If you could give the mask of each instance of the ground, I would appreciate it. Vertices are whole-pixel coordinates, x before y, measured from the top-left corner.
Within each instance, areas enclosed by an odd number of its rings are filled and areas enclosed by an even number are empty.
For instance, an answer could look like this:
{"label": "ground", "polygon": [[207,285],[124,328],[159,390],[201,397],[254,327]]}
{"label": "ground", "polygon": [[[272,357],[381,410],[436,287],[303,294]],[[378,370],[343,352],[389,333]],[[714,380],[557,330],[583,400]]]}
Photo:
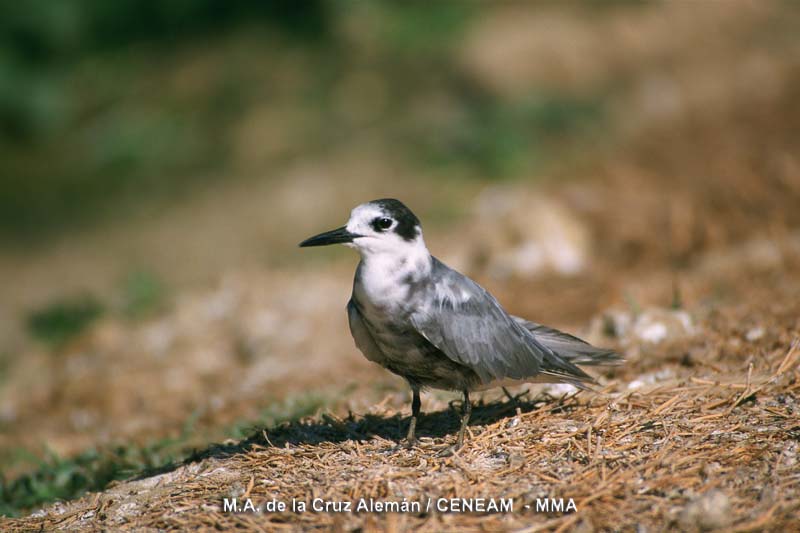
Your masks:
{"label": "ground", "polygon": [[[680,302],[672,307],[611,308],[585,321],[583,332],[596,342],[614,344],[628,361],[599,375],[601,387],[576,394],[558,389],[532,390],[511,401],[498,392],[486,393],[476,407],[465,447],[453,457],[438,458],[437,451],[455,439],[456,411],[441,394],[424,395],[420,445],[408,451],[396,447],[406,428],[408,394],[400,382],[388,381],[389,393],[371,385],[389,378],[355,354],[341,318],[326,334],[344,355],[336,361],[275,359],[271,364],[271,377],[285,376],[309,387],[330,388],[331,380],[348,385],[328,407],[298,420],[254,428],[248,438],[200,448],[186,460],[110,486],[71,502],[53,504],[28,517],[6,521],[6,530],[60,529],[225,528],[240,526],[258,530],[320,528],[422,530],[596,530],[674,527],[687,530],[719,528],[738,531],[787,530],[798,521],[800,480],[798,476],[798,318],[800,314],[800,239],[791,232],[776,240],[749,240],[704,254],[679,271]],[[257,507],[271,501],[353,501],[368,497],[380,501],[436,502],[440,498],[513,498],[514,512],[472,513],[425,511],[415,513],[223,512],[225,497],[250,498]],[[634,301],[653,302],[655,293],[668,302],[674,288],[675,270],[656,269],[619,281]],[[516,280],[499,284],[498,295],[513,291],[523,300],[540,287]],[[574,502],[573,512],[535,510],[544,497]],[[342,302],[333,297],[317,302],[317,312],[340,311]],[[565,317],[574,313],[569,293],[563,303]],[[347,271],[330,273],[343,278],[341,296],[346,295]],[[298,293],[298,285],[284,284],[286,291]],[[542,289],[537,299],[557,297]],[[219,303],[220,295],[212,291],[209,301]],[[297,374],[300,366],[314,371]]]}
{"label": "ground", "polygon": [[[789,531],[800,523],[800,478],[798,474],[800,345],[800,80],[795,11],[767,2],[725,10],[668,3],[646,9],[625,4],[595,12],[504,6],[475,24],[452,60],[460,79],[522,113],[529,88],[573,96],[571,114],[584,118],[586,94],[602,99],[601,131],[557,152],[558,157],[504,181],[459,174],[520,156],[490,142],[499,151],[444,172],[411,165],[396,148],[404,122],[462,132],[460,101],[437,82],[402,104],[385,137],[377,136],[367,110],[363,128],[354,127],[315,153],[282,124],[305,123],[270,109],[267,95],[237,128],[238,158],[227,170],[253,176],[208,183],[169,210],[153,208],[121,222],[88,228],[32,249],[0,250],[0,289],[0,466],[0,527],[3,531],[216,529],[291,530],[556,531],[659,530]],[[509,311],[617,349],[626,362],[612,368],[587,368],[600,382],[591,392],[539,385],[477,394],[465,446],[452,457],[437,456],[457,432],[458,394],[424,392],[419,445],[409,450],[397,447],[407,428],[411,396],[404,382],[365,360],[352,344],[344,311],[357,258],[347,250],[298,250],[297,241],[342,224],[354,203],[381,196],[398,196],[420,215],[432,253],[485,285]],[[101,296],[106,309],[75,335],[46,343],[28,338],[21,315],[49,304],[76,287]],[[232,52],[250,73],[253,40],[232,38],[214,52],[184,49],[160,75],[180,86],[210,77]],[[270,502],[312,501],[421,503],[409,512],[298,512],[268,509]],[[364,73],[371,60],[354,54],[354,68],[343,75],[336,112],[360,110],[362,89],[383,87]],[[536,135],[499,112],[475,127],[486,138]],[[480,499],[512,499],[514,510],[466,512],[437,510],[437,503]],[[226,512],[224,498],[250,499],[262,512]],[[265,157],[263,144],[291,149],[279,167]],[[305,70],[286,59],[286,82],[289,95]],[[144,257],[146,269],[119,285],[119,274]],[[256,94],[271,81],[271,71],[251,80]],[[295,104],[301,118],[316,112],[304,102]],[[371,36],[348,29],[355,45]],[[472,142],[451,132],[453,145]],[[566,106],[555,98],[548,113]]]}
{"label": "ground", "polygon": [[[475,409],[466,446],[453,457],[438,458],[435,451],[453,440],[457,423],[455,413],[439,401],[425,403],[428,412],[419,425],[422,443],[409,451],[396,446],[405,429],[406,411],[392,395],[363,413],[339,417],[327,413],[255,432],[249,439],[214,446],[159,474],[117,483],[105,491],[51,507],[26,519],[7,521],[6,530],[83,529],[247,528],[257,530],[324,528],[443,531],[514,529],[528,531],[578,529],[582,531],[674,527],[686,530],[725,528],[729,531],[786,531],[797,524],[799,505],[797,398],[800,349],[796,336],[799,297],[780,303],[771,299],[800,293],[797,281],[782,280],[779,287],[750,287],[746,295],[760,297],[761,304],[712,312],[698,324],[697,335],[670,349],[667,360],[648,354],[608,374],[600,391],[561,396],[525,394],[511,401],[490,396]],[[362,499],[442,505],[439,499],[512,498],[514,512],[472,513],[428,511],[404,513],[291,512],[223,512],[225,498],[251,499],[258,508],[272,501],[298,501],[357,502]],[[564,506],[575,503],[573,512],[545,512],[535,506],[546,498],[564,498]],[[745,331],[744,324],[769,324],[761,334]]]}

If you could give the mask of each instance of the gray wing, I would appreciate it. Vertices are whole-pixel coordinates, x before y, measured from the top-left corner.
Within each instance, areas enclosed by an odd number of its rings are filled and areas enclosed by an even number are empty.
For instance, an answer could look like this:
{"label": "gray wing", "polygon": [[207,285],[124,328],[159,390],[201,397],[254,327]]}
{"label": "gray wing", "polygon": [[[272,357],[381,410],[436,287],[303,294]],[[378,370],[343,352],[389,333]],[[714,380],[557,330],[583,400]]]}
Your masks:
{"label": "gray wing", "polygon": [[352,298],[347,305],[347,309],[349,326],[357,347],[364,355],[368,360],[379,363],[386,358],[375,342],[371,334],[364,323],[362,316]]}
{"label": "gray wing", "polygon": [[579,338],[561,331],[511,315],[513,319],[533,334],[539,342],[549,348],[552,352],[574,364],[589,365],[613,365],[622,363],[622,358],[612,350],[596,347]]}
{"label": "gray wing", "polygon": [[490,294],[473,281],[434,259],[431,290],[410,315],[411,323],[419,333],[451,359],[467,366],[477,373],[484,384],[503,379],[522,380],[529,379],[541,373],[556,375],[559,379],[572,382],[592,381],[591,377],[567,361],[561,359],[539,341],[526,329],[509,315]]}

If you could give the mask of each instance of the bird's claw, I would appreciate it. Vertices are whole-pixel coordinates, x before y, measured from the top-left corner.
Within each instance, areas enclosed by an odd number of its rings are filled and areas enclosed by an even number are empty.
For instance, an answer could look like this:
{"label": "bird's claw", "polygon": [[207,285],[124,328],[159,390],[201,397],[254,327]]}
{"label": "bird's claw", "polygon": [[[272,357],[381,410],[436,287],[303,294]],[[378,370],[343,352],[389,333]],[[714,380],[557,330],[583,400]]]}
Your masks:
{"label": "bird's claw", "polygon": [[441,449],[436,453],[436,457],[445,458],[454,456],[459,451],[460,447],[456,445],[448,445]]}
{"label": "bird's claw", "polygon": [[400,443],[400,446],[405,449],[411,449],[415,447],[419,444],[419,440],[416,438],[405,438],[407,439],[403,439]]}
{"label": "bird's claw", "polygon": [[419,440],[415,438],[411,439],[406,438],[399,441],[393,449],[396,452],[406,450],[410,450],[414,448],[419,444]]}

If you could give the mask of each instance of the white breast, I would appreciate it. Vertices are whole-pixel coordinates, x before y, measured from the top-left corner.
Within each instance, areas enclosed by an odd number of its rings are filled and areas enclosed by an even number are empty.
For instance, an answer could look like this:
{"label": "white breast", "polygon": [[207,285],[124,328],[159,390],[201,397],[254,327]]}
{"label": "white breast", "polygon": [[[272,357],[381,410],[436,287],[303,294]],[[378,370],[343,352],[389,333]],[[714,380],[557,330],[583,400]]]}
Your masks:
{"label": "white breast", "polygon": [[392,254],[382,254],[369,257],[363,257],[359,265],[356,275],[354,290],[357,297],[362,304],[370,305],[380,311],[390,312],[407,304],[412,285],[430,275],[431,265],[431,257],[423,246],[419,253],[405,254],[401,256]]}
{"label": "white breast", "polygon": [[403,281],[407,275],[406,270],[398,265],[393,265],[378,261],[371,261],[367,263],[362,261],[359,266],[354,287],[357,297],[361,302],[386,312],[406,301],[408,296],[409,285]]}

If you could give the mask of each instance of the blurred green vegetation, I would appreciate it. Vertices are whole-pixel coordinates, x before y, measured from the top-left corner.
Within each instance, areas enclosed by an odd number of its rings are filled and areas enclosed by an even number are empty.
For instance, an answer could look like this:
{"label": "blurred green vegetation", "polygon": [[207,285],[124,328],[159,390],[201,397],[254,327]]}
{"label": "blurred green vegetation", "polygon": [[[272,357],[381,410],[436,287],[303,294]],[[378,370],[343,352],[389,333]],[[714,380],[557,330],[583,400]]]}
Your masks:
{"label": "blurred green vegetation", "polygon": [[[309,2],[237,0],[228,1],[80,0],[60,1],[0,2],[0,158],[4,162],[0,182],[0,240],[24,244],[79,225],[122,216],[140,204],[167,205],[210,180],[273,174],[283,162],[330,152],[343,144],[378,140],[411,164],[463,169],[464,177],[510,178],[541,164],[550,139],[579,135],[602,117],[602,97],[535,93],[522,102],[506,103],[460,72],[455,59],[457,45],[484,8],[477,2],[435,2],[315,0]],[[289,139],[281,149],[271,146],[267,135],[262,152],[272,155],[244,169],[236,168],[237,133],[254,109],[266,107],[278,112],[279,130]],[[453,112],[431,117],[419,104],[443,94]],[[358,83],[341,90],[365,71],[380,89],[372,101]]]}
{"label": "blurred green vegetation", "polygon": [[570,136],[576,136],[603,118],[603,102],[599,97],[585,98],[554,94],[532,95],[523,101],[508,104],[491,101],[478,102],[465,108],[467,112],[435,136],[418,136],[408,140],[413,143],[415,138],[423,160],[434,165],[466,165],[471,168],[472,172],[484,177],[505,178],[535,170],[543,161],[548,148],[555,140]]}
{"label": "blurred green vegetation", "polygon": [[254,421],[245,421],[237,422],[224,432],[228,437],[239,440],[249,437],[257,428],[270,428],[286,422],[291,422],[312,415],[330,403],[330,399],[326,396],[315,392],[289,395],[268,405],[261,413],[258,419]]}
{"label": "blurred green vegetation", "polygon": [[162,309],[166,305],[167,291],[164,282],[153,273],[147,270],[137,270],[130,273],[124,280],[122,289],[123,295],[122,309],[124,314],[131,318],[141,318],[152,314]]}
{"label": "blurred green vegetation", "polygon": [[48,502],[73,499],[89,491],[101,491],[112,481],[128,478],[138,473],[157,469],[173,463],[181,454],[174,449],[180,441],[172,439],[165,439],[150,446],[139,448],[133,446],[116,448],[109,450],[90,449],[74,457],[63,458],[53,453],[44,458],[39,458],[26,453],[24,459],[39,465],[34,471],[13,480],[6,480],[0,473],[0,516],[18,516],[25,511]]}
{"label": "blurred green vegetation", "polygon": [[[149,270],[141,269],[132,271],[122,280],[114,305],[107,305],[91,294],[82,294],[64,297],[46,304],[28,313],[26,320],[27,331],[32,338],[56,348],[61,346],[84,331],[97,319],[111,311],[116,315],[134,320],[146,318],[164,309],[168,302],[169,293],[165,284],[160,278]],[[0,364],[0,378],[2,375],[2,364]]]}
{"label": "blurred green vegetation", "polygon": [[28,331],[33,338],[57,347],[77,335],[88,327],[91,323],[102,315],[104,311],[102,304],[90,295],[81,295],[76,297],[66,298],[47,305],[30,313],[27,320]]}
{"label": "blurred green vegetation", "polygon": [[178,436],[159,439],[144,446],[130,445],[99,449],[92,448],[72,457],[62,457],[50,451],[43,457],[39,457],[25,450],[17,450],[15,458],[4,460],[7,465],[18,461],[36,466],[30,472],[9,481],[0,472],[0,516],[18,516],[42,504],[58,500],[68,500],[76,498],[89,491],[102,491],[113,481],[130,478],[138,474],[153,474],[189,457],[195,451],[191,446],[197,414],[193,414],[184,424]]}
{"label": "blurred green vegetation", "polygon": [[256,25],[265,33],[305,44],[316,44],[328,36],[327,3],[317,0],[300,4],[286,0],[264,2],[199,0],[193,1],[123,0],[111,3],[100,0],[75,0],[55,3],[44,0],[0,3],[0,158],[5,162],[0,187],[0,236],[20,240],[71,222],[90,221],[99,213],[112,211],[124,197],[145,198],[155,193],[173,194],[199,178],[225,155],[225,141],[218,133],[235,106],[236,94],[227,94],[225,83],[219,83],[203,101],[192,101],[176,91],[162,90],[153,65],[169,70],[168,59],[194,43],[220,38],[237,26]]}
{"label": "blurred green vegetation", "polygon": [[[7,378],[8,376],[8,371],[11,361],[11,355],[7,352],[0,351],[0,387]],[[0,422],[0,428],[2,428],[2,422]]]}
{"label": "blurred green vegetation", "polygon": [[[2,461],[7,465],[22,461],[36,466],[30,472],[9,481],[0,471],[0,516],[15,517],[48,502],[74,499],[87,492],[104,490],[112,481],[131,478],[137,475],[154,474],[169,468],[197,454],[196,442],[207,442],[208,435],[199,436],[196,424],[200,414],[196,412],[186,420],[178,436],[160,439],[144,446],[131,445],[100,449],[93,448],[71,457],[63,457],[51,452],[44,457],[39,457],[21,449],[16,452],[16,457]],[[242,439],[249,437],[264,428],[269,429],[287,422],[294,422],[314,414],[329,403],[329,397],[315,393],[290,395],[267,406],[257,420],[238,421],[221,433],[227,437]]]}

